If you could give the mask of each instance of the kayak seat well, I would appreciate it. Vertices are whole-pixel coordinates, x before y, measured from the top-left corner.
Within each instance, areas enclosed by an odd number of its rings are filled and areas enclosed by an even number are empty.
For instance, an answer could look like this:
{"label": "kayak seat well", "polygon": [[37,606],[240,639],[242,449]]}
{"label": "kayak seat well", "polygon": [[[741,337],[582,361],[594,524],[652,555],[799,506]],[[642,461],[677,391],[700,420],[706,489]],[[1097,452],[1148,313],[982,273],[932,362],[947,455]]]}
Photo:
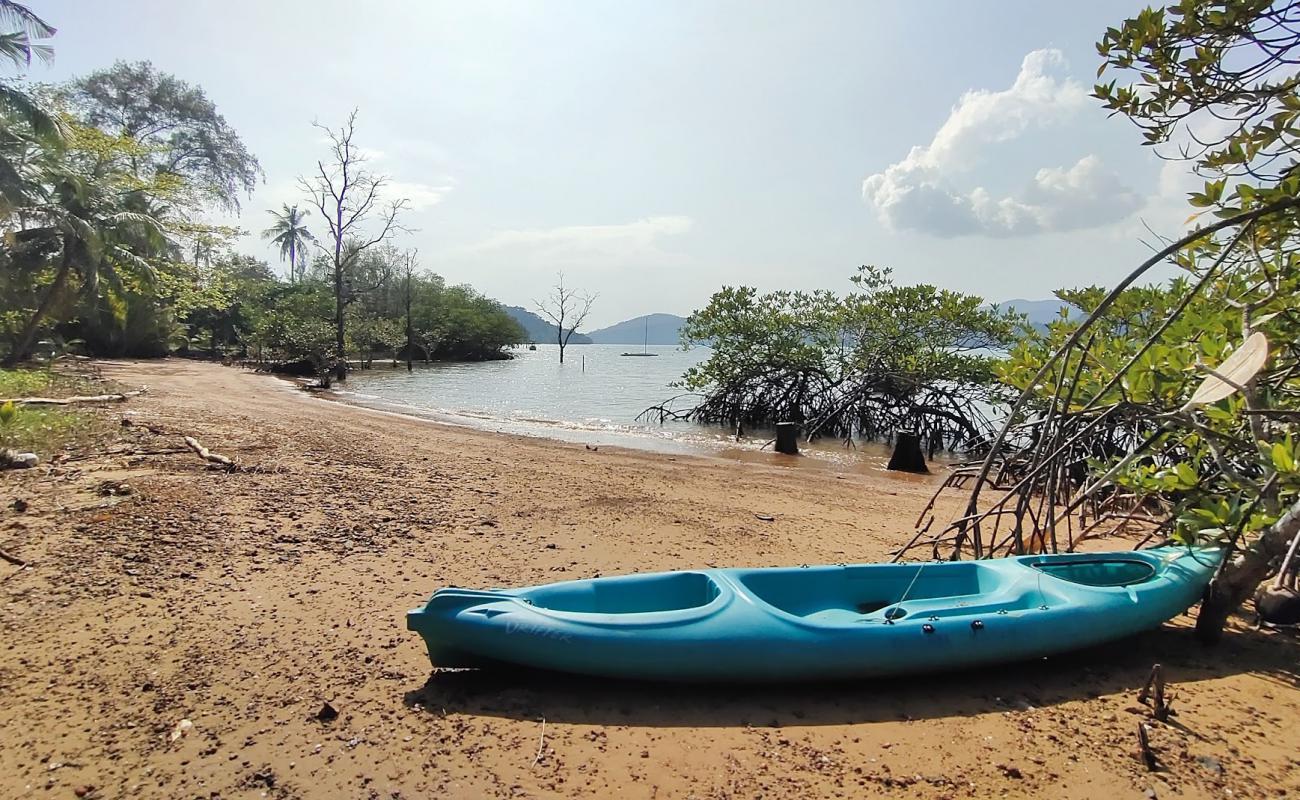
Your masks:
{"label": "kayak seat well", "polygon": [[1126,586],[1145,582],[1156,576],[1156,568],[1147,562],[1135,559],[1099,558],[1085,558],[1067,560],[1030,562],[1030,566],[1052,576],[1073,583],[1098,587],[1113,587]]}
{"label": "kayak seat well", "polygon": [[536,588],[521,596],[537,607],[562,612],[607,614],[632,614],[684,610],[707,605],[721,593],[717,585],[707,574],[688,572],[645,575],[631,575],[622,577],[560,583]]}
{"label": "kayak seat well", "polygon": [[[970,562],[920,565],[864,565],[742,571],[735,576],[737,581],[759,600],[789,614],[818,622],[851,624],[864,619],[900,619],[910,613],[910,608],[918,604],[928,607],[945,604],[945,598],[965,598],[992,590],[996,582],[978,565]],[[897,604],[904,599],[903,608]]]}

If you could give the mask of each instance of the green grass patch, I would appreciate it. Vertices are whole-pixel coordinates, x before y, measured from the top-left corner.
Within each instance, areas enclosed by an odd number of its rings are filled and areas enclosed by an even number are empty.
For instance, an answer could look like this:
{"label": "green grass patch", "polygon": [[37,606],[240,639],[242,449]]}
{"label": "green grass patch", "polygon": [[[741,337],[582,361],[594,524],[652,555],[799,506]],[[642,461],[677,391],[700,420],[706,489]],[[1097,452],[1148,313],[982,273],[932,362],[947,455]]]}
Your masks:
{"label": "green grass patch", "polygon": [[54,375],[47,370],[37,369],[0,369],[0,398],[14,398],[44,395],[53,381]]}
{"label": "green grass patch", "polygon": [[[107,415],[90,410],[51,406],[24,406],[5,404],[0,406],[0,446],[38,454],[44,461],[63,451],[78,451],[102,443],[112,436],[115,427]],[[66,375],[47,369],[0,369],[0,399],[31,397],[54,397],[99,393],[104,389],[96,382],[83,377]]]}

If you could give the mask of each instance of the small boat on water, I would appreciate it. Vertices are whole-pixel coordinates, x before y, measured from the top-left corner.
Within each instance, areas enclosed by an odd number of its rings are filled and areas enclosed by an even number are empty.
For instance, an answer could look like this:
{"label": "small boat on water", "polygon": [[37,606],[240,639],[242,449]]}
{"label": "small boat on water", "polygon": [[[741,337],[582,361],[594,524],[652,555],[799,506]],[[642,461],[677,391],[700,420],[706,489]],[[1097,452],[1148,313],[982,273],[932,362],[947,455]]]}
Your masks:
{"label": "small boat on water", "polygon": [[643,341],[643,350],[640,352],[624,352],[619,355],[625,357],[657,357],[658,353],[652,353],[648,352],[648,327],[649,317],[647,317],[646,322],[645,333]]}
{"label": "small boat on water", "polygon": [[786,568],[709,569],[578,580],[517,589],[474,590],[451,588],[437,590],[423,607],[407,612],[407,627],[423,637],[435,667],[528,667],[607,677],[696,682],[828,680],[932,672],[1042,657],[1114,640],[1158,626],[1198,602],[1221,557],[1217,549],[1164,548],[1090,554],[1035,555],[964,562],[836,565]]}

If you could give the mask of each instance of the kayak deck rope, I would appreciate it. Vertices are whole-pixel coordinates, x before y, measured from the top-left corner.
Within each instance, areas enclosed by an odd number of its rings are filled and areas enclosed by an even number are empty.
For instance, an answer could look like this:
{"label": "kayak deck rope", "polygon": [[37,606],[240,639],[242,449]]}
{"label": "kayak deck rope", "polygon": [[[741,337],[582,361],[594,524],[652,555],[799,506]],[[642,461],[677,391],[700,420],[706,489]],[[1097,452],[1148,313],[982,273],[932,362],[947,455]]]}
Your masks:
{"label": "kayak deck rope", "polygon": [[[895,610],[903,603],[917,581],[928,562],[922,562],[918,568],[911,581],[905,589],[900,598],[892,604]],[[885,613],[885,622],[890,625],[894,624],[894,616],[901,616],[899,615],[892,615],[888,609]]]}

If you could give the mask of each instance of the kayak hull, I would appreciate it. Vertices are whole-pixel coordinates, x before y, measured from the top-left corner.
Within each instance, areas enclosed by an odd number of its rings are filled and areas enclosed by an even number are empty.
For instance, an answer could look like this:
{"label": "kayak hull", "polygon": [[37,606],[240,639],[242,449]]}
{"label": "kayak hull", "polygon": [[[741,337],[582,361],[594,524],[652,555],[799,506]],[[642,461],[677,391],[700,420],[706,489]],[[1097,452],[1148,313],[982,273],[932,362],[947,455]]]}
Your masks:
{"label": "kayak hull", "polygon": [[790,568],[714,569],[610,577],[501,590],[441,589],[423,607],[407,612],[408,628],[421,634],[436,667],[473,667],[504,664],[606,677],[694,682],[831,680],[942,671],[1035,658],[1099,644],[1155,627],[1197,603],[1219,560],[1219,551],[1160,548],[1142,551],[1028,556],[967,562],[838,565]]}

